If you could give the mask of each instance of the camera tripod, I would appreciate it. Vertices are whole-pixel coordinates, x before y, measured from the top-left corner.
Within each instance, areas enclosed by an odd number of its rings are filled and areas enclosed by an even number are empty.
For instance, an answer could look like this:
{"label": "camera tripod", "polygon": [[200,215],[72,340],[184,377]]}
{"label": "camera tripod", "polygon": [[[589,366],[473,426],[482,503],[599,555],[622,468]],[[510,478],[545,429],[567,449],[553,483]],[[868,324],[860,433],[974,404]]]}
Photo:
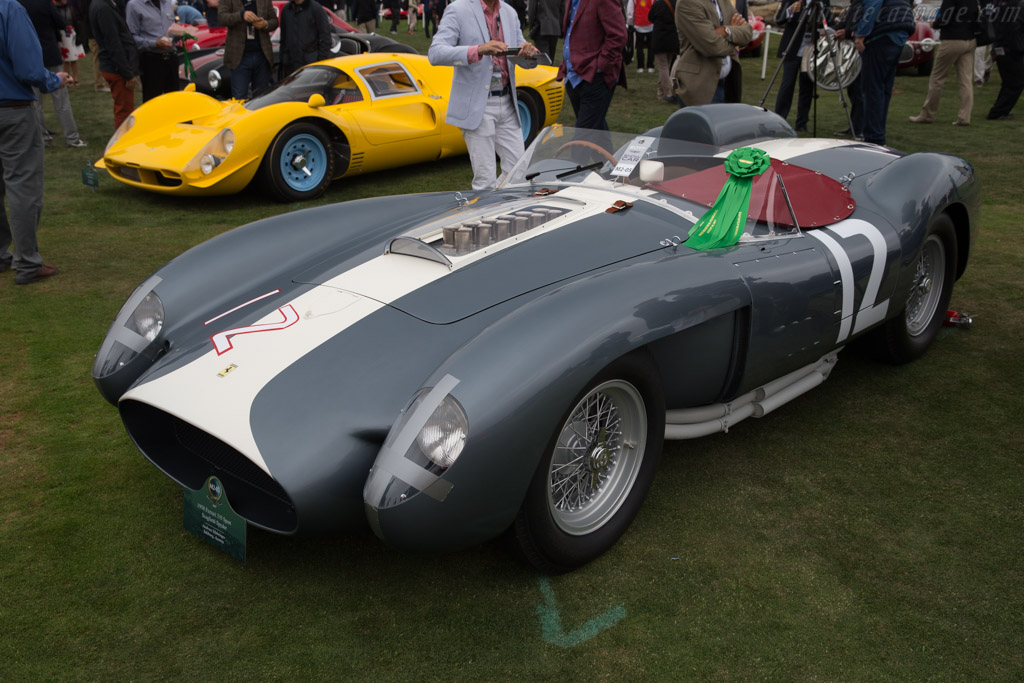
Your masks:
{"label": "camera tripod", "polygon": [[825,51],[834,69],[839,86],[837,90],[851,133],[859,140],[853,125],[849,106],[843,89],[850,84],[843,82],[843,71],[841,70],[836,31],[828,26],[826,19],[827,5],[821,0],[807,0],[801,11],[796,28],[783,51],[783,56],[776,68],[758,105],[764,108],[764,103],[771,91],[778,76],[786,61],[792,59],[803,42],[808,23],[815,24],[820,20],[822,27],[816,31],[825,41],[815,39],[810,47],[813,51],[813,60],[808,70],[808,75],[812,82],[812,135],[817,137],[817,123],[818,77],[816,70],[819,63],[821,43],[825,43]]}

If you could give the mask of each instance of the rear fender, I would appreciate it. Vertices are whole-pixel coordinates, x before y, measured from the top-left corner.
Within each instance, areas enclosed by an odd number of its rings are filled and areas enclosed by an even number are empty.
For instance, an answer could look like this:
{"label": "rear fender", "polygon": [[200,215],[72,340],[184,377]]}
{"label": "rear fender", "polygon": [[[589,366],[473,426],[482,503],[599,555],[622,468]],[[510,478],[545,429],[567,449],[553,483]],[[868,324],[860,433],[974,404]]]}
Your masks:
{"label": "rear fender", "polygon": [[900,278],[893,296],[895,301],[906,301],[914,275],[913,270],[932,218],[941,213],[948,213],[954,222],[958,243],[957,278],[963,274],[976,235],[980,208],[980,189],[973,166],[962,158],[936,153],[919,153],[897,159],[862,182],[866,186],[855,192],[859,208],[869,209],[893,221],[900,236],[902,255]]}

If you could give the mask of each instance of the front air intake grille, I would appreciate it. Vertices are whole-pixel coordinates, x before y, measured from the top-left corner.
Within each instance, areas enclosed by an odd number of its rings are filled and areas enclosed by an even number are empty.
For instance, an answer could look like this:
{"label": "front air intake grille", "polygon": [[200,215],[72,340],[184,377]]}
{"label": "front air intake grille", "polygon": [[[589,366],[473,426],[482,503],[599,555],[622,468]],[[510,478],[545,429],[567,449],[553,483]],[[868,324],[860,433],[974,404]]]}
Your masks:
{"label": "front air intake grille", "polygon": [[182,485],[194,490],[199,490],[209,476],[216,476],[223,482],[231,507],[250,523],[278,532],[291,533],[297,528],[297,515],[289,496],[279,483],[257,465],[231,446],[189,423],[149,405],[133,401],[123,401],[120,405],[122,418],[130,435],[144,455],[167,475]]}

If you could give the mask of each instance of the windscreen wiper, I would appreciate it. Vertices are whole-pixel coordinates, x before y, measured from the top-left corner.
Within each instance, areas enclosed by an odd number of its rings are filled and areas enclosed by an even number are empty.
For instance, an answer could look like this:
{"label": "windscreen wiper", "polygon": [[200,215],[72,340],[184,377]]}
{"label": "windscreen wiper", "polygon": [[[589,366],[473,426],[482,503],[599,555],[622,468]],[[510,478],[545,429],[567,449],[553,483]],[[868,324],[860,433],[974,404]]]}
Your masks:
{"label": "windscreen wiper", "polygon": [[592,170],[602,166],[607,162],[603,161],[599,161],[583,166],[578,165],[573,169],[569,170],[556,175],[555,178],[560,179],[583,171]]}

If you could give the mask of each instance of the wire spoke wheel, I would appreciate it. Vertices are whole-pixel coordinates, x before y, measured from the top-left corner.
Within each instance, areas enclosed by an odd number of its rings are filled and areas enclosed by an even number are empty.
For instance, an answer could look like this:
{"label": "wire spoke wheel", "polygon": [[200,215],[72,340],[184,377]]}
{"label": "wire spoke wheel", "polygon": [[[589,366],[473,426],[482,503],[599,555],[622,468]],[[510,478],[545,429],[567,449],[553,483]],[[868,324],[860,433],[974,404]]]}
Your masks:
{"label": "wire spoke wheel", "polygon": [[908,333],[915,337],[921,334],[928,326],[933,319],[941,300],[944,287],[946,256],[942,241],[934,234],[928,237],[923,246],[906,307],[906,324]]}
{"label": "wire spoke wheel", "polygon": [[951,297],[955,279],[958,247],[954,224],[947,214],[939,214],[931,220],[927,234],[920,248],[903,311],[887,320],[878,328],[870,332],[866,339],[879,359],[895,364],[907,363],[922,356],[937,337],[942,327]]}
{"label": "wire spoke wheel", "polygon": [[646,352],[637,352],[617,359],[582,388],[555,426],[514,523],[515,536],[525,559],[542,571],[558,573],[584,565],[612,547],[625,532],[637,514],[651,486],[662,451],[665,408],[664,397],[656,367]]}
{"label": "wire spoke wheel", "polygon": [[577,535],[588,533],[603,526],[617,511],[632,487],[642,463],[647,429],[646,415],[643,400],[636,388],[624,381],[616,380],[599,385],[578,403],[559,435],[549,471],[549,505],[554,522],[566,533]]}

